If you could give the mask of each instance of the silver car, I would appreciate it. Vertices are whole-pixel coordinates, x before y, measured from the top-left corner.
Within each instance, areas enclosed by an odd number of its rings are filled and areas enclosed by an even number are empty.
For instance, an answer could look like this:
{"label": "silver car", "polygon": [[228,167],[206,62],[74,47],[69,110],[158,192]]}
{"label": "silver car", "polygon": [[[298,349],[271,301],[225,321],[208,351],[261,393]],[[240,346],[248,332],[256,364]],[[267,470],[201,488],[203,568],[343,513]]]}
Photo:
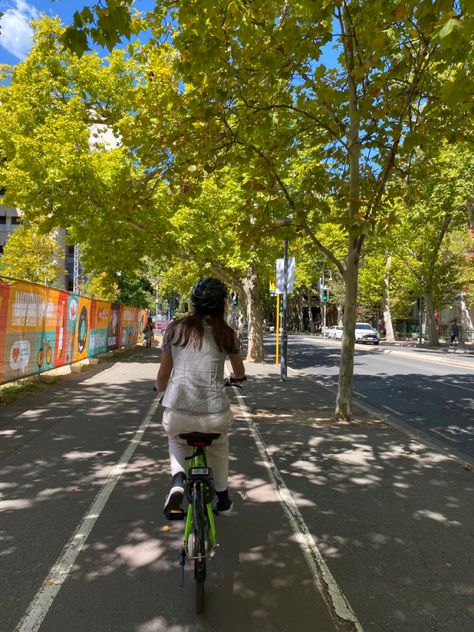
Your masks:
{"label": "silver car", "polygon": [[355,332],[355,338],[356,342],[363,343],[371,343],[375,345],[378,345],[380,341],[380,336],[378,332],[374,329],[370,323],[356,323]]}
{"label": "silver car", "polygon": [[343,330],[342,326],[340,326],[334,325],[329,328],[327,332],[327,337],[330,338],[336,339],[340,339],[342,338]]}

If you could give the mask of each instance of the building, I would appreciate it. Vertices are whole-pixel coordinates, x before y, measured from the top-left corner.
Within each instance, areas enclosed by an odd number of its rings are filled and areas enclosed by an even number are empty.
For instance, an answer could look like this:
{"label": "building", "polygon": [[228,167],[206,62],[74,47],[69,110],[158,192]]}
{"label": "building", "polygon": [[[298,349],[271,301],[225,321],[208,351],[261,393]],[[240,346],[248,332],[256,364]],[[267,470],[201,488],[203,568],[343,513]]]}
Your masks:
{"label": "building", "polygon": [[16,208],[8,207],[1,204],[2,199],[4,195],[4,191],[0,191],[0,254],[2,253],[5,245],[11,233],[17,228],[21,221],[20,214]]}

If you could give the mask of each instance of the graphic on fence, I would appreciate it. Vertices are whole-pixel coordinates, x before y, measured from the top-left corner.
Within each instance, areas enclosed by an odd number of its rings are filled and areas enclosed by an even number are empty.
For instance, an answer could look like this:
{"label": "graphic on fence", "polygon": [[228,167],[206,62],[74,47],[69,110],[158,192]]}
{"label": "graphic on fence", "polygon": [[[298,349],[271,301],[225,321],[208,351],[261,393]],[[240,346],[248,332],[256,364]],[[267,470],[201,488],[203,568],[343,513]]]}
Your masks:
{"label": "graphic on fence", "polygon": [[46,286],[0,277],[0,383],[36,374],[112,350],[133,345],[138,341],[144,319],[145,310],[76,295]]}

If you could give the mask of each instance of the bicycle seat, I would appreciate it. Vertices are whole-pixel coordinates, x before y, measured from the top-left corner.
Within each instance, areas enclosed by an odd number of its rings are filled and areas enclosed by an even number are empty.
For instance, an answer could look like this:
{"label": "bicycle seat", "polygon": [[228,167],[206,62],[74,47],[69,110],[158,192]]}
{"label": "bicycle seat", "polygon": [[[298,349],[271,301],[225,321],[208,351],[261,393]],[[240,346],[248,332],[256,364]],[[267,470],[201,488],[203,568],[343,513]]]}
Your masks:
{"label": "bicycle seat", "polygon": [[193,432],[189,433],[185,433],[178,435],[183,439],[187,441],[188,445],[198,447],[209,446],[216,439],[220,437],[220,433],[210,433]]}

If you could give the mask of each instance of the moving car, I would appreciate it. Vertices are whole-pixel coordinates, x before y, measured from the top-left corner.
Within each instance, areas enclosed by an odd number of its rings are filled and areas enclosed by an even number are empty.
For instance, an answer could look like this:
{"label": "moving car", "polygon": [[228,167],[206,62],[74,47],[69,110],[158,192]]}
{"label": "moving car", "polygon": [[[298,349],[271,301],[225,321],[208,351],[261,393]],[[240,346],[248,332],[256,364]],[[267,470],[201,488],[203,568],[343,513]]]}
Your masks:
{"label": "moving car", "polygon": [[340,339],[342,338],[343,330],[342,326],[332,325],[327,331],[326,336],[327,338]]}
{"label": "moving car", "polygon": [[355,332],[355,338],[356,342],[365,343],[373,343],[374,345],[378,345],[380,340],[380,336],[378,332],[374,329],[370,323],[356,323]]}

